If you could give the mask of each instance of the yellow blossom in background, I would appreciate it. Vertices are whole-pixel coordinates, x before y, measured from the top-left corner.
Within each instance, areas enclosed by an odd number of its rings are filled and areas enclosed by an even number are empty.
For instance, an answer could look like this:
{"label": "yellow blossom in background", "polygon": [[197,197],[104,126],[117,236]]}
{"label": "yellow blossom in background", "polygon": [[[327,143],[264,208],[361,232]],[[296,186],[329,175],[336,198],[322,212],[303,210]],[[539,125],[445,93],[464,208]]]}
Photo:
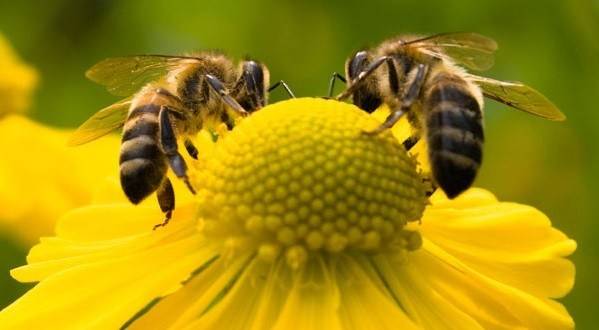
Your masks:
{"label": "yellow blossom in background", "polygon": [[4,36],[0,33],[0,117],[10,113],[22,112],[28,109],[31,99],[31,94],[37,83],[38,79],[37,72],[31,67],[21,61]]}
{"label": "yellow blossom in background", "polygon": [[18,115],[12,115],[0,120],[0,149],[4,151],[0,164],[0,230],[6,231],[17,237],[26,245],[31,245],[38,241],[39,237],[51,234],[57,219],[67,211],[79,206],[90,203],[93,194],[107,176],[118,174],[119,141],[117,137],[111,136],[77,148],[67,147],[67,141],[72,131],[50,128]]}
{"label": "yellow blossom in background", "polygon": [[152,228],[163,216],[153,200],[134,207],[120,197],[117,182],[97,179],[99,190],[94,204],[68,212],[57,224],[56,233],[31,249],[27,265],[11,271],[18,281],[40,283],[0,313],[0,328],[15,329],[59,328],[112,329],[127,327],[134,329],[505,329],[572,329],[575,324],[564,307],[553,299],[566,295],[574,283],[574,265],[565,258],[575,250],[576,243],[551,226],[549,219],[538,210],[524,205],[499,201],[488,191],[473,188],[451,201],[439,191],[427,201],[415,161],[388,132],[373,138],[359,132],[378,123],[353,105],[317,99],[297,99],[272,105],[251,116],[218,142],[195,166],[193,178],[199,197],[191,200],[183,189],[176,189],[179,202],[170,225],[153,232]]}

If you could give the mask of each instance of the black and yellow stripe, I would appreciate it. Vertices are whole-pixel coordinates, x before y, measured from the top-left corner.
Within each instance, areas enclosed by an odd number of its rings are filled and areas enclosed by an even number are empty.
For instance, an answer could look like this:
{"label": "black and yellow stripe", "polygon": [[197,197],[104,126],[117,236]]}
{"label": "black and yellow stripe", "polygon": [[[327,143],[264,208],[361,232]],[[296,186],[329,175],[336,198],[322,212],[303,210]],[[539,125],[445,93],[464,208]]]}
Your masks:
{"label": "black and yellow stripe", "polygon": [[425,117],[427,129],[426,133],[430,164],[431,162],[433,176],[436,182],[444,191],[448,197],[453,198],[458,195],[472,185],[482,161],[482,150],[484,139],[481,106],[469,89],[466,81],[455,75],[442,72],[431,78],[429,86],[425,93]]}
{"label": "black and yellow stripe", "polygon": [[131,202],[136,204],[158,189],[166,174],[167,168],[167,163],[164,155],[159,146],[159,130],[158,115],[162,106],[155,104],[144,104],[132,109],[125,124],[123,133],[119,163],[120,163],[120,175],[121,185],[126,195]]}

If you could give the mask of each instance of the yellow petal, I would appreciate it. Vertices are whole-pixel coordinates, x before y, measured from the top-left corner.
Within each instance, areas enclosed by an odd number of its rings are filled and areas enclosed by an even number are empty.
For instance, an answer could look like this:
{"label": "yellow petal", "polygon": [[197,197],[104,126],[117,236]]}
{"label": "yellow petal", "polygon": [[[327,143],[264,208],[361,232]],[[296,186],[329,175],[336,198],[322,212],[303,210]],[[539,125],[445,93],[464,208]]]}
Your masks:
{"label": "yellow petal", "polygon": [[[274,315],[282,305],[276,305],[278,301],[264,300],[272,297],[264,297],[265,289],[268,285],[281,285],[280,279],[268,277],[269,273],[270,265],[258,260],[253,260],[248,266],[241,270],[242,272],[234,285],[226,295],[212,308],[203,315],[186,326],[187,329],[219,329],[242,330],[254,328],[257,329],[268,329],[272,328],[274,322],[265,323],[265,318],[261,317],[256,323],[255,320],[258,312]],[[261,309],[263,304],[268,304],[270,308],[275,311]],[[283,304],[284,300],[278,302]]]}
{"label": "yellow petal", "polygon": [[279,317],[279,315],[288,298],[293,281],[293,274],[287,263],[282,259],[271,267],[265,284],[255,312],[256,315],[250,329],[255,330],[259,330],[272,327]]}
{"label": "yellow petal", "polygon": [[[118,178],[118,167],[115,172],[108,176],[97,181],[95,188],[92,193],[92,200],[88,203],[101,205],[110,204],[131,204],[124,193]],[[183,181],[169,174],[168,176],[173,186],[175,194],[177,206],[194,201],[194,196],[187,188]],[[154,209],[159,210],[159,206],[155,194],[152,194],[139,204],[139,206],[146,206]]]}
{"label": "yellow petal", "polygon": [[282,330],[291,329],[344,329],[338,313],[341,303],[339,293],[332,277],[332,275],[325,262],[321,257],[315,257],[313,261],[312,259],[293,280],[289,295],[284,305],[277,321],[273,329],[278,329]]}
{"label": "yellow petal", "polygon": [[38,76],[36,70],[22,62],[4,36],[0,33],[0,117],[12,113],[22,112],[28,109],[31,103],[32,93],[38,81]]}
{"label": "yellow petal", "polygon": [[[0,323],[4,328],[31,329],[63,329],[68,328],[91,329],[116,329],[139,310],[155,298],[171,292],[207,257],[202,248],[202,238],[196,235],[188,238],[120,258],[77,266],[55,274],[42,282],[0,313]],[[82,279],[86,279],[84,285],[77,285]]]}
{"label": "yellow petal", "polygon": [[169,232],[181,226],[192,226],[191,224],[196,222],[195,215],[197,207],[195,203],[187,203],[179,206],[173,213],[173,218],[168,226],[153,231],[154,225],[161,223],[165,217],[159,209],[155,207],[136,206],[129,204],[121,204],[92,206],[75,210],[65,215],[57,225],[57,237],[77,241],[88,241],[107,240],[124,237],[131,235]]}
{"label": "yellow petal", "polygon": [[484,328],[519,328],[542,329],[570,329],[574,327],[573,320],[562,306],[546,298],[535,296],[485,276],[468,267],[426,239],[423,248],[413,253],[409,259],[411,266],[418,270],[421,275],[422,280],[440,294],[453,302],[454,306],[476,319]]}
{"label": "yellow petal", "polygon": [[[93,189],[92,199],[89,204],[96,204],[100,205],[105,204],[125,204],[129,203],[129,202],[120,185],[119,180],[117,176],[117,171],[112,175],[96,181],[98,181],[94,190]],[[149,200],[155,202],[155,199],[151,196],[148,198],[139,205],[147,205],[145,202]]]}
{"label": "yellow petal", "polygon": [[34,242],[41,236],[50,234],[57,219],[68,210],[89,203],[99,179],[118,172],[118,140],[110,136],[77,148],[70,148],[65,145],[69,132],[49,128],[19,116],[11,116],[0,121],[0,148],[4,150],[0,165],[0,219],[8,229],[28,243]]}
{"label": "yellow petal", "polygon": [[[551,226],[549,219],[541,212],[531,207],[513,203],[497,202],[487,203],[460,209],[446,207],[447,202],[442,202],[439,208],[436,203],[426,211],[422,221],[422,234],[429,240],[479,273],[505,284],[539,296],[555,298],[564,296],[573,287],[575,270],[573,263],[563,257],[570,255],[576,249],[576,243]],[[479,190],[465,193],[464,200],[482,199],[485,194]]]}
{"label": "yellow petal", "polygon": [[249,255],[235,257],[231,262],[222,257],[212,263],[197,263],[205,266],[194,273],[193,277],[186,281],[181,289],[162,299],[148,311],[132,322],[130,329],[147,329],[151,328],[164,329],[179,329],[187,327],[195,322],[201,322],[200,318],[208,309],[216,307],[223,296],[236,282],[240,273],[248,264]]}
{"label": "yellow petal", "polygon": [[404,310],[417,325],[424,329],[482,329],[482,326],[466,313],[455,306],[449,298],[444,296],[437,291],[422,278],[421,270],[408,263],[396,265],[385,255],[374,257],[374,262],[381,275],[385,280],[389,288],[400,302]]}
{"label": "yellow petal", "polygon": [[378,275],[375,273],[366,273],[370,266],[365,263],[358,263],[354,258],[344,257],[340,257],[337,263],[334,263],[331,268],[334,269],[336,277],[336,283],[341,296],[341,303],[339,316],[343,323],[344,329],[417,329],[417,327],[402,310],[399,304],[393,300],[390,296],[384,293],[379,285],[380,279],[374,282],[373,277]]}
{"label": "yellow petal", "polygon": [[11,271],[12,276],[21,281],[26,282],[39,281],[53,274],[76,266],[110,259],[125,255],[132,254],[194,234],[195,230],[195,222],[192,217],[195,212],[195,204],[190,204],[179,208],[168,226],[152,231],[153,225],[160,221],[161,214],[152,209],[124,205],[92,206],[76,210],[69,213],[60,221],[58,237],[48,238],[43,239],[41,243],[32,248],[28,256],[28,265],[20,267]]}
{"label": "yellow petal", "polygon": [[471,207],[477,207],[489,204],[493,204],[497,203],[497,198],[490,192],[486,190],[478,188],[471,188],[454,199],[448,199],[441,189],[437,189],[435,193],[430,197],[430,201],[433,206],[431,209],[467,209]]}

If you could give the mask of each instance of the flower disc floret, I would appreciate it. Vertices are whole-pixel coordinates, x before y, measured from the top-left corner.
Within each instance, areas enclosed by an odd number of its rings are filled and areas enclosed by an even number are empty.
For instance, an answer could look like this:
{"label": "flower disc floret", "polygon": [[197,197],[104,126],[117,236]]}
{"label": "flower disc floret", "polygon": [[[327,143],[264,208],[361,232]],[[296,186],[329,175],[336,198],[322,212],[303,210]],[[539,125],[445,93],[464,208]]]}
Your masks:
{"label": "flower disc floret", "polygon": [[389,249],[417,249],[421,241],[417,233],[406,229],[406,223],[420,219],[426,203],[425,189],[415,163],[399,142],[388,133],[373,136],[362,133],[380,124],[353,105],[320,99],[295,99],[268,106],[246,119],[231,132],[219,140],[208,160],[200,165],[196,185],[200,189],[201,207],[200,212],[207,237],[226,238],[255,245],[260,256],[268,260],[284,254],[291,266],[299,266],[314,252],[338,253],[347,250],[357,250],[375,253]]}

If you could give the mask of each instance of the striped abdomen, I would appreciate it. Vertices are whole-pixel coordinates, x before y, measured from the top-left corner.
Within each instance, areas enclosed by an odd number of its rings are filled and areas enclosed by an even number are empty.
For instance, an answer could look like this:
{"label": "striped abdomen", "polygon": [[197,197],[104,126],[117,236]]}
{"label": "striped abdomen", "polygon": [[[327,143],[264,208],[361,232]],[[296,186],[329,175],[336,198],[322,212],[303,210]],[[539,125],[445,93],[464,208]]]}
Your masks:
{"label": "striped abdomen", "polygon": [[159,128],[158,117],[161,106],[154,104],[142,104],[133,109],[130,113],[124,126],[120,157],[120,175],[121,185],[127,197],[132,203],[137,204],[157,189],[165,177],[167,169],[167,164],[166,159],[159,146]]}
{"label": "striped abdomen", "polygon": [[440,73],[433,77],[425,93],[424,105],[425,111],[426,131],[429,156],[433,177],[449,198],[454,198],[472,185],[482,160],[482,148],[484,139],[481,106],[473,94],[472,87],[460,77],[446,73]]}

